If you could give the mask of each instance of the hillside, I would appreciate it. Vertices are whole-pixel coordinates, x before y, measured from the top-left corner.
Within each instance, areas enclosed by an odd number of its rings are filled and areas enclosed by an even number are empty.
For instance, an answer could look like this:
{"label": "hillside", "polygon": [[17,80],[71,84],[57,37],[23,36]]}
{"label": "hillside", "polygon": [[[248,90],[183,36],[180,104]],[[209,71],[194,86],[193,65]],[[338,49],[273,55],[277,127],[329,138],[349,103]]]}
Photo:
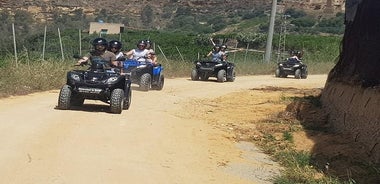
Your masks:
{"label": "hillside", "polygon": [[123,23],[127,26],[135,26],[139,27],[143,26],[141,22],[141,18],[146,10],[150,10],[149,17],[152,27],[161,27],[166,25],[173,17],[174,15],[182,13],[177,11],[186,11],[183,13],[187,13],[190,11],[192,15],[218,15],[222,14],[226,15],[230,13],[236,13],[239,11],[250,11],[259,8],[267,7],[268,8],[271,2],[267,0],[242,0],[238,2],[231,0],[208,0],[210,1],[192,0],[183,1],[177,0],[129,0],[121,2],[112,0],[108,1],[82,0],[84,1],[74,0],[14,0],[12,1],[0,0],[0,12],[3,11],[13,12],[16,10],[22,10],[27,11],[32,14],[34,19],[38,22],[48,22],[54,20],[54,17],[66,15],[73,15],[79,12],[87,17],[95,17],[101,14],[105,14],[108,16],[113,16],[112,22],[117,23]]}

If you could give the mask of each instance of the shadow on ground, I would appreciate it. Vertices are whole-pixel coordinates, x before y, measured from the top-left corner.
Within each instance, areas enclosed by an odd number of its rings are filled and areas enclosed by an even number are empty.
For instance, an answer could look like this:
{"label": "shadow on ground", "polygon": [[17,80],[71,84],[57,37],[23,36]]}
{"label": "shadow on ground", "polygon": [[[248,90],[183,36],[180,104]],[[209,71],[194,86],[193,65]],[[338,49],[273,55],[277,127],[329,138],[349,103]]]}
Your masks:
{"label": "shadow on ground", "polygon": [[[338,133],[327,120],[328,112],[324,112],[320,100],[321,89],[315,89],[311,90],[301,90],[305,97],[292,97],[292,101],[283,112],[279,113],[277,117],[283,120],[298,120],[305,130],[307,137],[315,143],[311,149],[311,164],[328,175],[337,177],[345,181],[353,181],[357,183],[380,183],[380,166],[371,163],[369,157],[369,153],[366,152],[364,146],[359,143],[350,135]],[[282,89],[287,91],[292,90],[296,93],[300,93],[300,89]]]}

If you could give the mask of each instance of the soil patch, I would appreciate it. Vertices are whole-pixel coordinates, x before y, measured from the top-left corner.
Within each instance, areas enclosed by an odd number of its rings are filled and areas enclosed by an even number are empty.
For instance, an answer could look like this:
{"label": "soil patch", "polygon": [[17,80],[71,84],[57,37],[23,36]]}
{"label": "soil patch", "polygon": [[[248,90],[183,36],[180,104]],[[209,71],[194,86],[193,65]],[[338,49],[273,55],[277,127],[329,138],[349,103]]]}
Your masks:
{"label": "soil patch", "polygon": [[359,183],[380,183],[379,174],[375,166],[369,164],[366,159],[366,153],[360,144],[351,139],[349,135],[337,134],[331,130],[331,125],[327,123],[327,114],[323,111],[319,100],[322,89],[318,88],[310,89],[284,88],[267,86],[269,87],[255,88],[238,92],[231,93],[214,99],[208,99],[196,100],[189,103],[186,108],[193,117],[205,120],[215,127],[234,133],[233,138],[237,141],[248,141],[260,145],[266,136],[271,135],[276,140],[282,140],[284,132],[291,132],[293,138],[294,148],[299,151],[305,151],[311,154],[312,160],[311,165],[327,175],[338,177],[345,181],[352,180]]}

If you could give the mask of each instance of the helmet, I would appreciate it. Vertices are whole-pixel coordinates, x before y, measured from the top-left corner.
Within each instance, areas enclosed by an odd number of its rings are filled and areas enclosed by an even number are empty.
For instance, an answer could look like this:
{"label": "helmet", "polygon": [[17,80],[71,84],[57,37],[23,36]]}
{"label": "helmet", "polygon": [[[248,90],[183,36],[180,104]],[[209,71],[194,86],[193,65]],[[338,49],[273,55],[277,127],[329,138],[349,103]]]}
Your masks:
{"label": "helmet", "polygon": [[302,52],[300,51],[291,51],[291,55],[294,56],[296,56],[300,58],[302,57]]}
{"label": "helmet", "polygon": [[297,55],[298,58],[302,58],[303,54],[303,52],[301,51],[297,51],[296,55]]}
{"label": "helmet", "polygon": [[94,46],[98,45],[102,45],[106,47],[108,46],[108,43],[106,39],[102,38],[97,38],[93,40],[92,45]]}
{"label": "helmet", "polygon": [[109,47],[110,49],[113,48],[117,48],[115,49],[120,50],[122,47],[122,43],[121,42],[116,40],[113,40],[109,42]]}
{"label": "helmet", "polygon": [[221,49],[227,49],[227,45],[223,44],[222,46],[221,44]]}
{"label": "helmet", "polygon": [[150,44],[151,46],[152,42],[153,41],[148,40],[145,40],[146,45],[147,44]]}
{"label": "helmet", "polygon": [[219,51],[220,50],[220,46],[219,45],[215,45],[213,48],[214,51]]}
{"label": "helmet", "polygon": [[142,40],[140,40],[139,42],[138,40],[137,47],[139,47],[141,45],[145,46],[143,47],[145,48],[147,44],[146,45],[146,41]]}

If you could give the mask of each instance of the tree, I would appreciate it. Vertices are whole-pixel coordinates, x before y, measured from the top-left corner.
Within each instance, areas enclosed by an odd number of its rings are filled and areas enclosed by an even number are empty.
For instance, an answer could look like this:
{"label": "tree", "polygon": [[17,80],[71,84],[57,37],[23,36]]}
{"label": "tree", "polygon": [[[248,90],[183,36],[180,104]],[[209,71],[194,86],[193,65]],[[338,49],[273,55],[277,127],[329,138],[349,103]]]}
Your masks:
{"label": "tree", "polygon": [[150,28],[152,27],[153,18],[154,14],[153,15],[153,10],[150,5],[146,5],[143,9],[141,13],[141,20],[144,26]]}

